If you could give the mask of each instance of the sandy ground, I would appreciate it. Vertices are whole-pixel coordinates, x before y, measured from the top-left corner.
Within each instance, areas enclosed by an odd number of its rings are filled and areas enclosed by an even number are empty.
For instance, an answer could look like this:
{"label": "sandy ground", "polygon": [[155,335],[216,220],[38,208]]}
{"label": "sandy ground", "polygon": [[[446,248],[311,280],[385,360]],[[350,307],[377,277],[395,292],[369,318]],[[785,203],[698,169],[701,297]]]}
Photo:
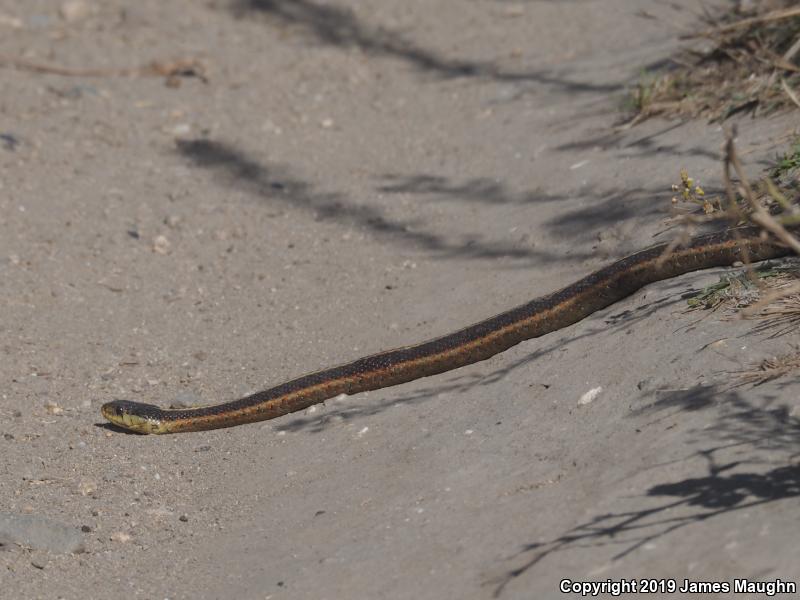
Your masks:
{"label": "sandy ground", "polygon": [[[326,403],[315,410],[229,430],[170,436],[129,436],[103,425],[98,407],[109,399],[210,402],[231,399],[321,367],[442,334],[559,287],[628,252],[668,237],[669,188],[683,166],[710,188],[720,185],[720,128],[714,124],[655,121],[615,133],[621,97],[643,68],[665,60],[696,21],[692,2],[597,0],[504,2],[497,0],[335,0],[0,2],[0,55],[75,68],[112,69],[188,57],[203,58],[209,82],[186,77],[174,88],[161,77],[69,77],[3,68],[0,101],[0,451],[0,513],[40,524],[44,541],[0,540],[1,598],[557,598],[560,580],[595,581],[648,578],[730,582],[735,578],[797,581],[800,409],[795,380],[731,389],[729,373],[786,349],[793,340],[754,332],[752,323],[684,312],[682,293],[716,280],[721,269],[660,283],[576,325],[457,372]],[[759,173],[797,122],[785,117],[739,121],[739,147],[752,172]],[[77,536],[76,552],[58,550],[53,521]],[[589,404],[579,400],[596,387],[602,389]]]}

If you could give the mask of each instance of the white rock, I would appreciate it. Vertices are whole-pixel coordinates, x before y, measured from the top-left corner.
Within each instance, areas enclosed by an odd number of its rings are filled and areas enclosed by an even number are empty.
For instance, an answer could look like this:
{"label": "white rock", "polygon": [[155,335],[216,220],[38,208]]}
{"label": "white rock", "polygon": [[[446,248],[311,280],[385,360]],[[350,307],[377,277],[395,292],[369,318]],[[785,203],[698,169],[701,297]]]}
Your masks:
{"label": "white rock", "polygon": [[582,395],[578,401],[578,405],[585,405],[590,403],[596,399],[602,391],[602,386],[598,386],[598,387],[591,389]]}

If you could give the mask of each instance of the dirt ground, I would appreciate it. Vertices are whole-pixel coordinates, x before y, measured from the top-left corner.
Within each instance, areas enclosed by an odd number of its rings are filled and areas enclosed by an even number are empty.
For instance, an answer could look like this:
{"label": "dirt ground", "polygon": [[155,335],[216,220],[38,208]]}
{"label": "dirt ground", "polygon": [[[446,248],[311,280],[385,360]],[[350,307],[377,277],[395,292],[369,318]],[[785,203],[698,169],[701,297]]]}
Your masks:
{"label": "dirt ground", "polygon": [[[731,387],[731,373],[787,349],[797,336],[772,339],[749,322],[687,312],[681,294],[716,280],[722,269],[659,283],[577,324],[456,372],[342,399],[269,422],[210,432],[165,436],[133,436],[105,426],[98,407],[114,397],[169,404],[226,401],[325,366],[443,334],[570,283],[610,260],[670,236],[666,222],[672,185],[683,167],[710,189],[721,186],[719,124],[657,120],[615,131],[625,90],[645,67],[662,64],[697,23],[697,3],[620,0],[503,1],[345,0],[0,1],[0,57],[73,69],[108,69],[99,76],[64,76],[6,65],[0,69],[0,382],[0,512],[16,524],[18,539],[0,539],[0,598],[393,598],[558,598],[562,578],[581,582],[647,578],[731,582],[735,579],[800,581],[797,559],[800,417],[797,380],[786,378],[757,387]],[[770,163],[798,122],[788,115],[762,119],[738,118],[738,150],[754,175]],[[201,60],[208,80],[110,72],[191,57]],[[70,551],[58,550],[57,533],[78,536]],[[25,523],[38,524],[43,536],[25,538]]]}

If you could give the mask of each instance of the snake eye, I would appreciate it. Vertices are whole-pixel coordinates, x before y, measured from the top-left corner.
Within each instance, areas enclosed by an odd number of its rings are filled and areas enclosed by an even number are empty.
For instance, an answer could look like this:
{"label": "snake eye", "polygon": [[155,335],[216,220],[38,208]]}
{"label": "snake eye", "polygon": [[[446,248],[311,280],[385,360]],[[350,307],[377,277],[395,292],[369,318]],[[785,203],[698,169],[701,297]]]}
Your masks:
{"label": "snake eye", "polygon": [[114,400],[103,405],[102,412],[108,417],[113,417],[122,418],[128,414],[126,403],[126,401],[120,400]]}

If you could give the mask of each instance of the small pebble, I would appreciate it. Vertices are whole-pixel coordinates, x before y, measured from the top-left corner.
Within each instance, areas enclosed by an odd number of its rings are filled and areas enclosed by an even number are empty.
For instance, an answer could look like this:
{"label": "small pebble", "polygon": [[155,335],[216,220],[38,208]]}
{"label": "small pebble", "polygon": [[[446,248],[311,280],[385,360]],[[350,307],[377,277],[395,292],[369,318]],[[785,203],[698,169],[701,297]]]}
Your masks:
{"label": "small pebble", "polygon": [[171,133],[176,136],[185,136],[191,133],[191,126],[186,123],[181,123],[176,125],[172,128]]}
{"label": "small pebble", "polygon": [[95,481],[89,480],[82,480],[78,485],[78,491],[80,495],[85,497],[90,496],[95,494],[97,490],[97,485]]}
{"label": "small pebble", "polygon": [[59,415],[63,413],[63,408],[59,406],[56,402],[49,400],[45,402],[45,407],[48,413],[54,415]]}
{"label": "small pebble", "polygon": [[578,405],[585,405],[590,403],[596,399],[602,391],[603,387],[599,386],[588,391],[582,395],[578,402]]}
{"label": "small pebble", "polygon": [[68,0],[62,4],[59,10],[60,15],[67,23],[73,23],[82,19],[89,15],[90,9],[88,3],[83,0]]}
{"label": "small pebble", "polygon": [[18,138],[12,134],[8,133],[0,133],[0,141],[5,149],[11,151],[15,151],[20,142]]}
{"label": "small pebble", "polygon": [[30,561],[32,566],[38,569],[44,569],[47,565],[49,561],[49,558],[46,552],[40,551],[34,551],[31,555]]}
{"label": "small pebble", "polygon": [[188,515],[184,514],[183,514],[179,516],[179,521],[184,522],[188,522]]}
{"label": "small pebble", "polygon": [[152,250],[159,254],[165,255],[169,253],[171,244],[167,238],[162,235],[154,237]]}
{"label": "small pebble", "polygon": [[525,15],[525,9],[523,5],[516,4],[512,4],[504,8],[502,12],[503,16],[508,17],[519,17]]}
{"label": "small pebble", "polygon": [[584,160],[573,164],[568,168],[571,170],[576,170],[586,165],[591,161],[589,160]]}

